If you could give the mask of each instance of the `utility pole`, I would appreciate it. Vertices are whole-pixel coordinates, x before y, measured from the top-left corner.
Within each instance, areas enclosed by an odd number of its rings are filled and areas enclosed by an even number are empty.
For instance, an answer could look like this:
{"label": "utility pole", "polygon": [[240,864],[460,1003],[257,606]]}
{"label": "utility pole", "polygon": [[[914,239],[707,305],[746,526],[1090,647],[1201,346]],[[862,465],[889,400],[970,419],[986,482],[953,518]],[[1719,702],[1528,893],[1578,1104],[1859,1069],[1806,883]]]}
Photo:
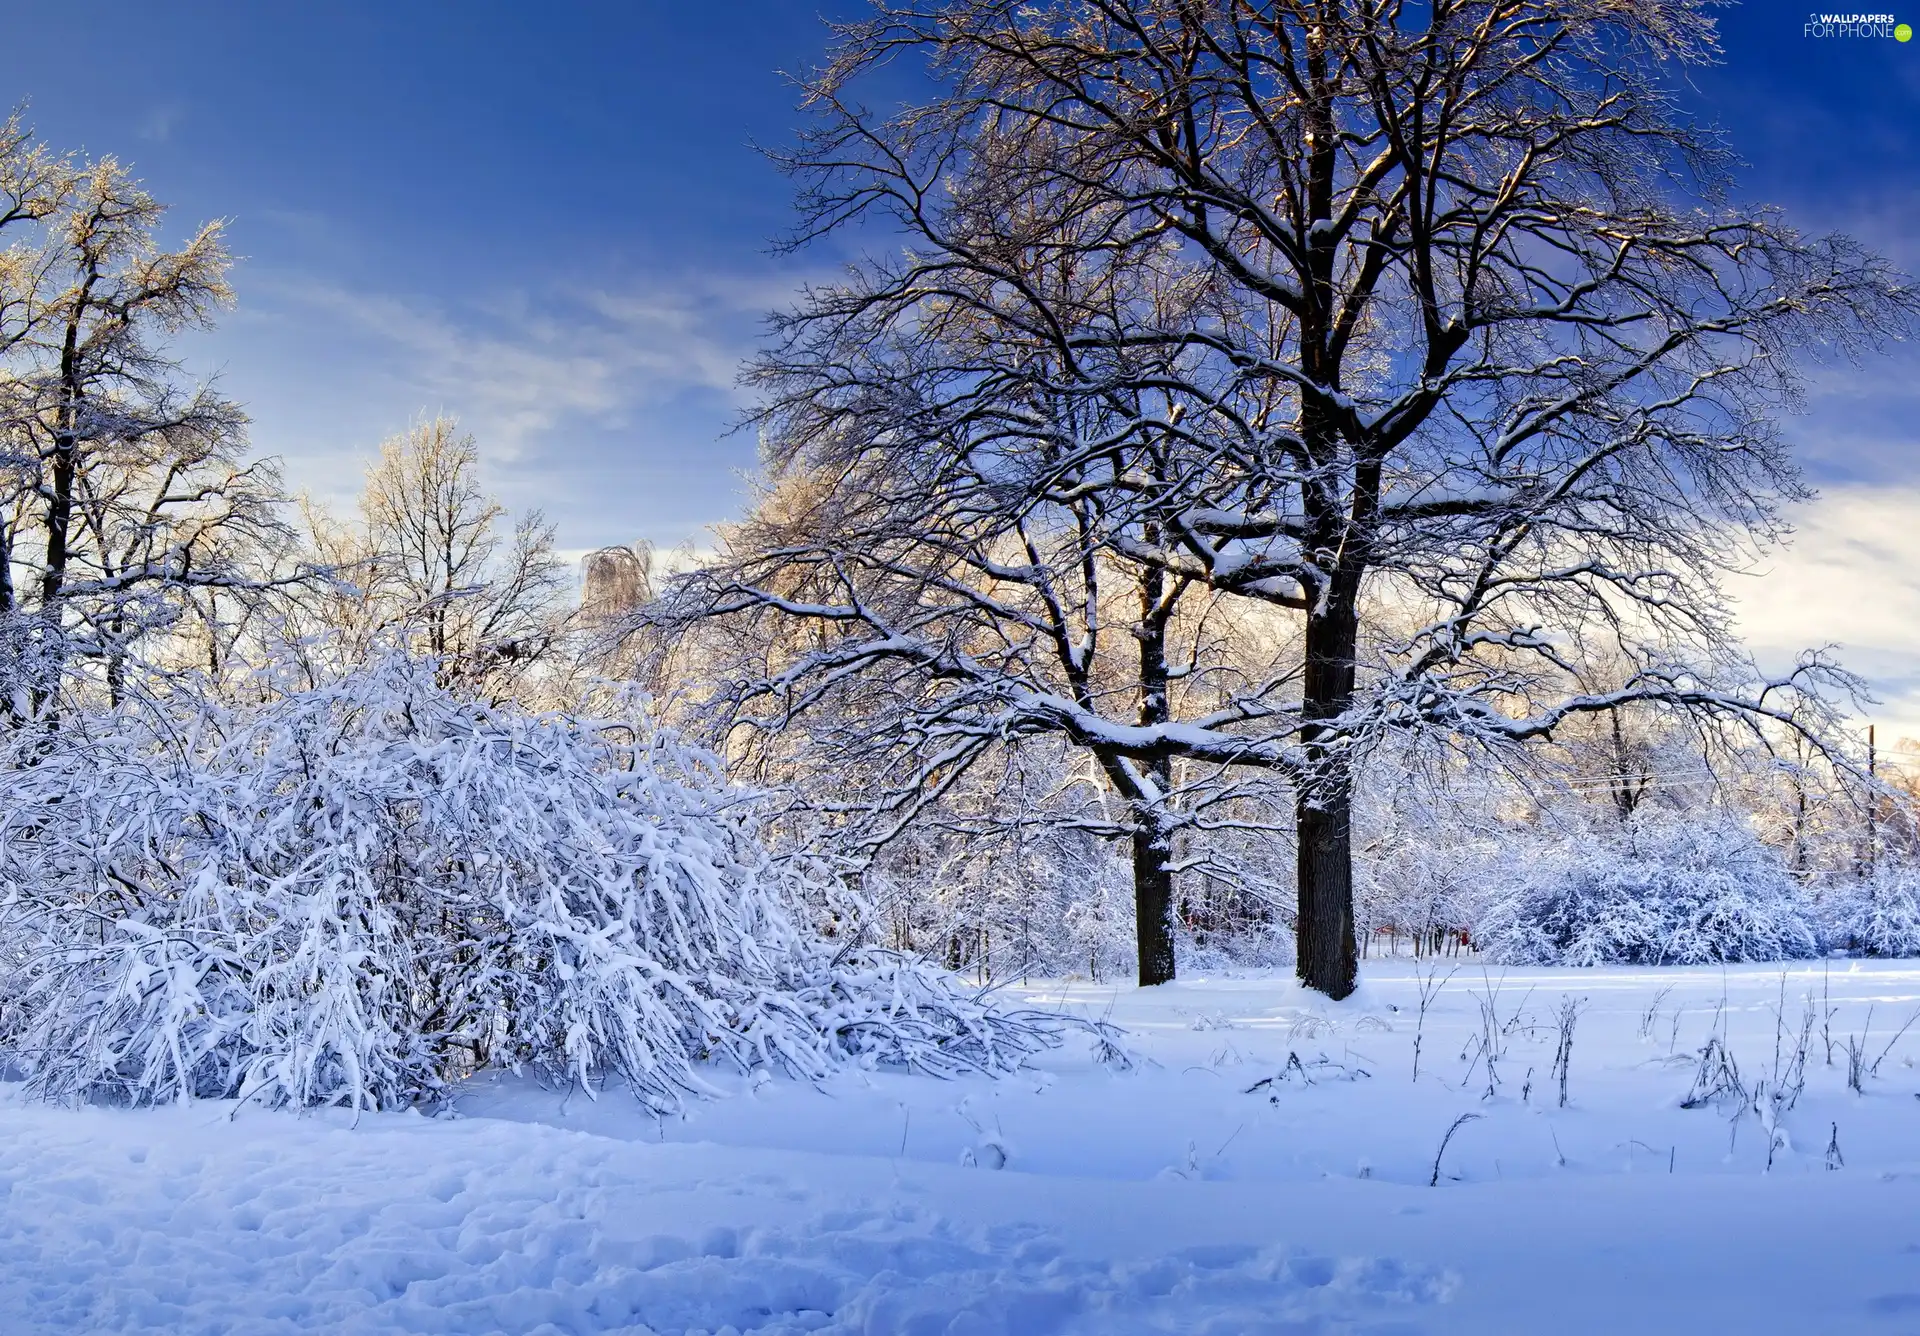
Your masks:
{"label": "utility pole", "polygon": [[1878,803],[1877,780],[1877,755],[1874,724],[1868,724],[1868,758],[1869,786],[1867,819],[1866,874],[1870,880],[1875,873],[1877,856],[1877,817]]}

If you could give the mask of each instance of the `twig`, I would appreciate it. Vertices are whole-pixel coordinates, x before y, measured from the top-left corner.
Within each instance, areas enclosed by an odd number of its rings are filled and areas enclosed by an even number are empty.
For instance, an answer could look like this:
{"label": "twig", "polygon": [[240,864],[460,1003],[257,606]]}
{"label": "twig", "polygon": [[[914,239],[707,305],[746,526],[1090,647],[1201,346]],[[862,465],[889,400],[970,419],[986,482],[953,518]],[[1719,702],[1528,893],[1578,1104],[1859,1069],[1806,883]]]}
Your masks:
{"label": "twig", "polygon": [[1658,990],[1648,1008],[1642,1014],[1638,1037],[1645,1042],[1657,1042],[1654,1033],[1660,1008],[1665,999],[1673,992],[1674,985],[1668,985]]}
{"label": "twig", "polygon": [[1775,1038],[1775,1045],[1772,1070],[1777,1075],[1780,1068],[1780,1053],[1784,1032],[1784,1001],[1787,972],[1783,965],[1779,978],[1779,989],[1775,1012],[1776,1023]]}
{"label": "twig", "polygon": [[1450,970],[1444,978],[1438,978],[1438,966],[1434,965],[1421,981],[1418,994],[1418,1008],[1415,1040],[1413,1046],[1413,1062],[1412,1079],[1417,1083],[1423,1041],[1424,1019],[1433,1001],[1458,970],[1458,965]]}
{"label": "twig", "polygon": [[1835,1011],[1830,1002],[1830,962],[1823,962],[1823,992],[1822,1005],[1823,1009],[1822,1030],[1825,1047],[1825,1060],[1827,1066],[1832,1067],[1834,1044],[1831,1031],[1831,1021]]}
{"label": "twig", "polygon": [[1859,1036],[1846,1036],[1846,1045],[1848,1056],[1848,1087],[1858,1094],[1864,1094],[1863,1084],[1867,1071],[1865,1059],[1866,1044],[1875,1008],[1870,1005],[1865,1024]]}
{"label": "twig", "polygon": [[1553,1073],[1558,1075],[1558,1106],[1564,1108],[1568,1102],[1568,1082],[1574,1033],[1580,1009],[1580,1002],[1564,996],[1556,1011],[1558,1043],[1554,1060]]}
{"label": "twig", "polygon": [[1445,1134],[1437,1151],[1429,1183],[1429,1187],[1437,1187],[1442,1159],[1446,1148],[1456,1131],[1467,1122],[1481,1119],[1482,1115],[1470,1112],[1463,1114],[1456,1118]]}
{"label": "twig", "polygon": [[1898,1041],[1920,1018],[1920,1009],[1916,1009],[1888,1042],[1880,1055],[1874,1061],[1868,1072],[1869,1076],[1877,1076],[1878,1068]]}

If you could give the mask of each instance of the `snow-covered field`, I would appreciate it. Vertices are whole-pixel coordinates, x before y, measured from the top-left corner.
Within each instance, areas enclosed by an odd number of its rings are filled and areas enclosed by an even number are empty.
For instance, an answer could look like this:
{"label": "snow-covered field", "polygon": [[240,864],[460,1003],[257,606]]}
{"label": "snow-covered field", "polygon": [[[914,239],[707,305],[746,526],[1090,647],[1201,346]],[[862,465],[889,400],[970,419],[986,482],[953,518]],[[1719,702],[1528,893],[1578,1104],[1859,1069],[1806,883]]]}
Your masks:
{"label": "snow-covered field", "polygon": [[[1097,1063],[1080,1040],[1031,1071],[996,1083],[851,1072],[820,1089],[764,1078],[662,1125],[611,1091],[595,1102],[503,1076],[468,1090],[455,1117],[298,1115],[206,1104],[144,1112],[56,1109],[8,1098],[0,1111],[0,1329],[8,1333],[133,1332],[766,1333],[1325,1332],[1920,1332],[1920,1022],[1920,964],[1867,962],[1690,970],[1495,971],[1464,962],[1419,1021],[1422,966],[1372,961],[1357,998],[1331,1006],[1276,978],[1193,981],[1146,992],[1076,984],[1021,989],[1031,1001],[1107,1016],[1128,1028],[1140,1065],[1128,1073]],[[1745,1093],[1683,1109],[1710,1037],[1725,1041]],[[1565,1108],[1553,1070],[1561,999],[1578,1001]],[[1492,1014],[1498,1085],[1486,1099],[1487,1015]],[[1811,1008],[1803,1091],[1794,1098],[1796,1049]],[[1849,1037],[1861,1055],[1863,1093],[1847,1089]],[[1457,1127],[1430,1187],[1441,1139],[1462,1113],[1480,1116]]]}

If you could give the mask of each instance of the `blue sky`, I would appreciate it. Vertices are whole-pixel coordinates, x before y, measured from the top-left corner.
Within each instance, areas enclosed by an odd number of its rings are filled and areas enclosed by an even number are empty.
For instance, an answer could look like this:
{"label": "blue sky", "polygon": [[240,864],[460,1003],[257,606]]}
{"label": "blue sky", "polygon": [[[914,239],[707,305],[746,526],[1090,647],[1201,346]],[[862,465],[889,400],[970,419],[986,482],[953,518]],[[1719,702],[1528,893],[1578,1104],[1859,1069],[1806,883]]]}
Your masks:
{"label": "blue sky", "polygon": [[[774,260],[766,244],[790,220],[788,186],[750,145],[785,141],[797,119],[781,69],[802,69],[823,50],[819,13],[854,12],[858,0],[736,0],[732,3],[180,3],[173,0],[68,0],[13,7],[0,57],[0,104],[31,99],[31,118],[51,143],[129,159],[186,226],[208,217],[231,218],[240,306],[214,334],[193,338],[190,356],[251,410],[256,448],[283,458],[296,485],[344,501],[376,442],[422,412],[454,411],[479,437],[497,488],[514,507],[543,506],[569,550],[642,537],[673,545],[735,512],[754,443],[723,432],[740,403],[731,380],[765,310],[836,261],[830,252]],[[1801,516],[1801,542],[1740,591],[1755,646],[1774,659],[1802,644],[1837,641],[1878,686],[1892,731],[1920,733],[1920,354],[1903,347],[1862,367],[1814,365],[1809,415],[1789,425],[1823,500]],[[1849,230],[1911,270],[1920,270],[1920,43],[1805,37],[1802,8],[1750,3],[1719,10],[1725,63],[1689,73],[1688,103],[1724,126],[1744,159],[1740,197],[1782,205],[1803,228]]]}
{"label": "blue sky", "polygon": [[[240,307],[191,351],[253,413],[256,448],[284,457],[294,480],[323,494],[348,495],[372,446],[420,412],[455,411],[478,436],[502,490],[516,505],[543,505],[572,549],[645,536],[676,543],[734,509],[752,440],[720,437],[734,411],[733,372],[765,309],[783,300],[802,266],[770,260],[766,243],[789,219],[788,185],[749,145],[783,140],[794,120],[792,92],[777,71],[801,68],[821,50],[819,12],[811,4],[268,4],[72,1],[15,8],[0,56],[0,103],[31,98],[31,119],[50,142],[130,159],[184,227],[206,217],[230,217]],[[81,81],[53,74],[58,51],[86,51]]]}

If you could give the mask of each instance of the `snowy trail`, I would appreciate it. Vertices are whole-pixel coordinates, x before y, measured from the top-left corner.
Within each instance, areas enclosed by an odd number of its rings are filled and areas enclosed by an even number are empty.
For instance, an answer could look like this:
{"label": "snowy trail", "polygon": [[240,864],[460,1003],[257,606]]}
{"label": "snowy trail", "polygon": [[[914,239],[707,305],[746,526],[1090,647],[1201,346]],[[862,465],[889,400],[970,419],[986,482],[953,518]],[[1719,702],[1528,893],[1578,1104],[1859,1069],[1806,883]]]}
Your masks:
{"label": "snowy trail", "polygon": [[[463,1119],[298,1117],[206,1105],[131,1113],[0,1103],[0,1331],[271,1333],[966,1333],[1708,1331],[1920,1332],[1920,1076],[1920,1028],[1895,1044],[1880,1075],[1858,1096],[1820,1058],[1768,1173],[1762,1135],[1712,1111],[1675,1108],[1689,1076],[1679,1058],[1716,1023],[1750,1070],[1769,1066],[1779,971],[1513,972],[1502,1008],[1545,1011],[1566,990],[1587,998],[1567,1109],[1505,1093],[1547,1045],[1515,1027],[1512,1082],[1490,1102],[1476,1096],[1459,1056],[1483,983],[1458,976],[1426,1020],[1428,1078],[1408,1080],[1410,966],[1374,968],[1358,1002],[1327,1008],[1275,980],[1202,982],[1121,1000],[1115,1012],[1158,1065],[1123,1077],[1064,1054],[1051,1069],[991,1085],[857,1074],[824,1094],[776,1081],[659,1126],[613,1096],[591,1104],[501,1080],[472,1092]],[[1920,999],[1920,969],[1876,965],[1832,974],[1833,1028],[1866,1031],[1877,1054]],[[1298,1052],[1377,1068],[1365,1078],[1246,1095],[1243,1088]],[[1440,1131],[1462,1110],[1483,1114],[1458,1134],[1438,1189],[1424,1185]],[[1654,992],[1672,984],[1655,1037],[1639,1035]],[[1828,1173],[1821,1153],[1838,1125],[1848,1166]],[[960,1164],[987,1162],[989,1142],[1009,1158],[1002,1172]]]}

